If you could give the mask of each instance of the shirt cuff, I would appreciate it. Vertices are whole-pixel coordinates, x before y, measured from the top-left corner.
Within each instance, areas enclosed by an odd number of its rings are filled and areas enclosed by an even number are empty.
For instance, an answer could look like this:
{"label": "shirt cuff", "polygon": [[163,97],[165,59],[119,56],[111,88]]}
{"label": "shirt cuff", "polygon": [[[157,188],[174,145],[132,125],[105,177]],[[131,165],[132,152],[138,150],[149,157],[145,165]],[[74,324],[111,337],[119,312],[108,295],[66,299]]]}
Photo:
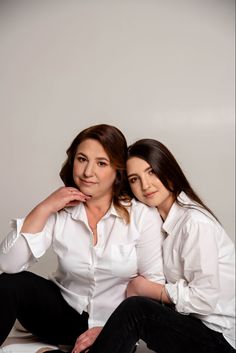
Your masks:
{"label": "shirt cuff", "polygon": [[15,244],[18,238],[21,236],[20,231],[22,227],[24,220],[25,219],[13,219],[10,221],[10,225],[12,229],[11,233],[6,237],[1,245],[1,252],[6,255]]}
{"label": "shirt cuff", "polygon": [[43,232],[33,233],[35,234],[27,233],[21,233],[22,235],[25,239],[33,255],[36,259],[39,258],[44,255],[46,246],[45,240],[46,241],[45,233],[42,231]]}
{"label": "shirt cuff", "polygon": [[186,281],[184,279],[180,279],[179,281],[174,284],[170,283],[165,284],[165,288],[171,300],[175,305],[175,310],[182,314],[186,314],[187,315],[185,308],[185,299],[186,293],[185,288],[187,285]]}

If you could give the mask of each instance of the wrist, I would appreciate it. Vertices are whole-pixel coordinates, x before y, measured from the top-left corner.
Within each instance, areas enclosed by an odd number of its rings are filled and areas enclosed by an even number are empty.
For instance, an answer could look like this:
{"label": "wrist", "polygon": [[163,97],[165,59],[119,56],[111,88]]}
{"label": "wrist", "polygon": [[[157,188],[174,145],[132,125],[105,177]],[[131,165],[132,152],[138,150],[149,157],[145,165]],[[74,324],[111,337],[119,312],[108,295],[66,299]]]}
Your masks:
{"label": "wrist", "polygon": [[56,212],[53,208],[51,204],[45,200],[44,200],[35,207],[36,212],[40,214],[42,216],[48,217],[54,213]]}
{"label": "wrist", "polygon": [[52,213],[47,206],[46,208],[44,204],[45,203],[41,203],[35,207],[27,216],[24,221],[23,225],[21,229],[21,233],[37,233],[43,230],[44,227],[49,217]]}
{"label": "wrist", "polygon": [[160,301],[162,305],[164,305],[163,298],[165,290],[165,286],[163,285],[160,292]]}
{"label": "wrist", "polygon": [[162,287],[160,291],[160,296],[159,301],[160,301],[162,305],[167,304],[173,304],[173,303],[167,290],[165,286],[166,285],[162,285]]}

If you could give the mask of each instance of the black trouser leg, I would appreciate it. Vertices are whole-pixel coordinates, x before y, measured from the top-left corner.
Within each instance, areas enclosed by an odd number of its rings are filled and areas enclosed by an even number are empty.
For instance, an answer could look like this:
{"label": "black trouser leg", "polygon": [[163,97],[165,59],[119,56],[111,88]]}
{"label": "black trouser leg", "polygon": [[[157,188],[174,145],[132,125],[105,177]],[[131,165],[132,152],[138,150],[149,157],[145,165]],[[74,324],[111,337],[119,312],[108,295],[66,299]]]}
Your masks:
{"label": "black trouser leg", "polygon": [[88,328],[88,316],[86,312],[81,315],[68,305],[62,296],[59,288],[51,281],[29,272],[22,272],[15,274],[6,274],[4,273],[0,275],[0,346],[7,337],[16,319],[29,331],[48,343],[57,344],[73,345],[77,337]]}
{"label": "black trouser leg", "polygon": [[221,334],[209,329],[199,320],[190,316],[180,314],[168,306],[164,306],[154,300],[142,297],[130,297],[123,302],[113,313],[101,332],[90,351],[90,353],[102,353],[106,352],[119,353],[131,353],[136,341],[143,339],[149,348],[156,352],[161,353],[214,353],[233,352],[235,351],[227,342]]}

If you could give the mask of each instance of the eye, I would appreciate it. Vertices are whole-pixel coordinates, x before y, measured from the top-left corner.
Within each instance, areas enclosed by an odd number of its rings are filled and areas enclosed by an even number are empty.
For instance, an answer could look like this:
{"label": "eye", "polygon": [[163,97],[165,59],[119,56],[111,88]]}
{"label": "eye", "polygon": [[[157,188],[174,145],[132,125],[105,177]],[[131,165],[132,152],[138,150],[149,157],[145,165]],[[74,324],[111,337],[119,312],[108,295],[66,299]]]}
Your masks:
{"label": "eye", "polygon": [[149,175],[151,175],[155,174],[154,170],[152,169],[151,168],[148,172]]}
{"label": "eye", "polygon": [[78,156],[77,159],[80,163],[82,163],[86,161],[86,158],[81,156]]}
{"label": "eye", "polygon": [[139,178],[135,177],[131,177],[130,179],[129,177],[129,182],[130,184],[134,184],[137,180]]}
{"label": "eye", "polygon": [[108,164],[102,161],[99,161],[98,164],[98,166],[103,167],[104,167]]}

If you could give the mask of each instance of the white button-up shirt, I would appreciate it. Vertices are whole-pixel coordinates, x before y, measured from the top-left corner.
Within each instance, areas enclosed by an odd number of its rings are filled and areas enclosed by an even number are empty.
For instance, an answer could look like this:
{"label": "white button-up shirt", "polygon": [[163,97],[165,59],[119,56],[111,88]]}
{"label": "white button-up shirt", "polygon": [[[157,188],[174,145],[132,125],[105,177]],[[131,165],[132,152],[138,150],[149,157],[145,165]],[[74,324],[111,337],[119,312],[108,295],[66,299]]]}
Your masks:
{"label": "white button-up shirt", "polygon": [[43,255],[51,245],[58,258],[58,267],[56,272],[50,277],[55,284],[60,287],[63,297],[78,312],[86,311],[89,315],[89,327],[98,326],[103,326],[110,315],[120,302],[125,299],[127,285],[130,280],[139,274],[153,281],[164,283],[162,256],[162,248],[163,237],[161,233],[162,222],[155,208],[151,209],[133,199],[130,209],[130,223],[126,224],[117,212],[113,205],[97,225],[98,242],[94,247],[93,242],[93,235],[89,227],[86,212],[83,203],[75,207],[67,208],[51,216],[48,220],[42,232],[36,234],[20,233],[23,221],[18,219],[13,222],[13,230],[0,245],[0,270],[7,272],[17,272],[25,270],[35,261]]}
{"label": "white button-up shirt", "polygon": [[201,208],[188,198],[186,194],[182,192],[177,199],[187,207],[179,206],[176,201],[173,205],[163,225],[163,229],[166,234],[166,238],[163,244],[164,271],[167,281],[166,288],[170,297],[175,304],[176,310],[183,314],[191,314],[202,320],[204,324],[215,331],[222,332],[225,338],[235,348],[235,251],[233,242],[229,238],[220,224],[205,210]]}

